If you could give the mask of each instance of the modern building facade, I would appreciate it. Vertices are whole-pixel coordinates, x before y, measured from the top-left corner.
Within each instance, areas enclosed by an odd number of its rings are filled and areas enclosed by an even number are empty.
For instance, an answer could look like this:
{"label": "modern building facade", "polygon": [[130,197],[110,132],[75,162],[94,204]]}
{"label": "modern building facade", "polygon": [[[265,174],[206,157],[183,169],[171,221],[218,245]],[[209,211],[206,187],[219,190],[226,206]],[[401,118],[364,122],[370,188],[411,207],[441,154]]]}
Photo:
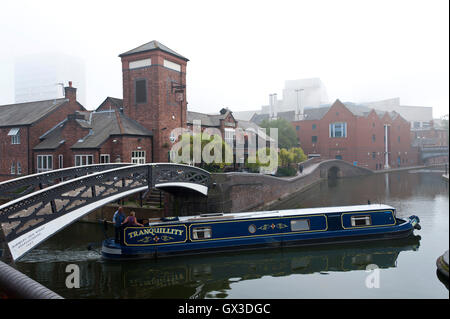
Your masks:
{"label": "modern building facade", "polygon": [[86,105],[86,74],[84,61],[79,58],[61,53],[44,53],[19,57],[15,60],[14,71],[15,103],[21,103],[54,99],[64,98],[64,87],[63,83],[67,83],[68,78],[72,81],[73,85],[79,89],[78,100],[82,105]]}
{"label": "modern building facade", "polygon": [[277,94],[270,94],[269,99],[269,104],[262,106],[260,114],[268,114],[272,117],[277,117],[277,113],[280,113],[290,111],[294,111],[295,115],[295,120],[299,120],[302,116],[304,108],[309,107],[317,107],[328,102],[328,98],[325,86],[319,78],[308,78],[310,79],[289,80],[285,82],[285,86],[282,94],[282,98],[279,98]]}
{"label": "modern building facade", "polygon": [[382,111],[389,112],[395,112],[399,113],[402,117],[411,123],[411,129],[426,129],[431,127],[433,119],[432,114],[432,107],[418,106],[408,106],[400,104],[400,98],[395,98],[377,101],[361,103],[362,105]]}

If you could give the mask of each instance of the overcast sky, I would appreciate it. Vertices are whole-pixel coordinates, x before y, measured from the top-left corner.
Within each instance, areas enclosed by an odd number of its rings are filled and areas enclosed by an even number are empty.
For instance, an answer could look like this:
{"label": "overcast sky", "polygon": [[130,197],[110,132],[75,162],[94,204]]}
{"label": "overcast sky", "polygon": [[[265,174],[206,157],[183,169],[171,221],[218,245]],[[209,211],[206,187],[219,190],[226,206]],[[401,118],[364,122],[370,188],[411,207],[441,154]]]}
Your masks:
{"label": "overcast sky", "polygon": [[449,0],[398,0],[352,1],[336,0],[284,1],[280,0],[200,1],[191,0],[101,1],[23,1],[17,0],[0,3],[0,104],[14,103],[14,58],[22,55],[57,51],[83,58],[86,64],[87,84],[87,109],[94,109],[108,96],[122,98],[122,80],[119,54],[153,40],[157,40],[189,59],[187,71],[187,88],[188,108],[193,111],[213,113],[225,106],[235,111],[256,110],[268,102],[268,94],[277,93],[280,99],[285,80],[319,77],[325,85],[331,102],[338,98],[342,101],[363,102],[399,97],[402,105],[432,106],[435,119],[449,112]]}

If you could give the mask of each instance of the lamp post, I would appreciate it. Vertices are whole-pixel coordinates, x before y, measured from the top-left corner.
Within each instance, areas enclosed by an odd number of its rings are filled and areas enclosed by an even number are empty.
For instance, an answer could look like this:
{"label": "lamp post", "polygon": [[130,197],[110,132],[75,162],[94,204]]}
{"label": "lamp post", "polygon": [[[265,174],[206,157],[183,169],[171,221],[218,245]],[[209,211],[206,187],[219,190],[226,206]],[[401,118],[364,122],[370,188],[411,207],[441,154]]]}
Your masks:
{"label": "lamp post", "polygon": [[389,163],[389,157],[388,140],[389,140],[388,133],[389,130],[388,129],[389,125],[387,124],[384,125],[385,131],[385,163],[384,167],[385,169],[389,169],[390,168]]}

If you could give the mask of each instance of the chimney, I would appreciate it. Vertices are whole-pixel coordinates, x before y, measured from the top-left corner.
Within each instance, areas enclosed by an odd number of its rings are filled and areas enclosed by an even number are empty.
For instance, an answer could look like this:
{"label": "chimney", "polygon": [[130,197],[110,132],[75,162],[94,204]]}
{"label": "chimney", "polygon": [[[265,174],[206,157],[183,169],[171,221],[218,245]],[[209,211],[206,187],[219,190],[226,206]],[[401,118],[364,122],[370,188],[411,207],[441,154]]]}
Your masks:
{"label": "chimney", "polygon": [[70,102],[76,102],[76,88],[72,87],[72,81],[67,82],[69,83],[69,86],[64,88],[65,92],[65,97],[67,100],[68,98]]}

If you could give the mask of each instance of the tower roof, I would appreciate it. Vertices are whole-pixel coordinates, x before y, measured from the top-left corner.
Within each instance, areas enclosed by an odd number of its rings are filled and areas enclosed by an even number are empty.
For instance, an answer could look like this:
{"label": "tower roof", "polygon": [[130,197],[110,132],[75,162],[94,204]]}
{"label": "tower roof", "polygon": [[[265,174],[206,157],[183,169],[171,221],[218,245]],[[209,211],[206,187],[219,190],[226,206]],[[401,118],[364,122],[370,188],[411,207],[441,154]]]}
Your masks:
{"label": "tower roof", "polygon": [[156,50],[160,50],[175,56],[182,59],[186,61],[190,61],[189,60],[171,49],[159,42],[155,40],[152,41],[147,43],[130,50],[119,55],[119,57],[121,57],[139,53],[151,51]]}

